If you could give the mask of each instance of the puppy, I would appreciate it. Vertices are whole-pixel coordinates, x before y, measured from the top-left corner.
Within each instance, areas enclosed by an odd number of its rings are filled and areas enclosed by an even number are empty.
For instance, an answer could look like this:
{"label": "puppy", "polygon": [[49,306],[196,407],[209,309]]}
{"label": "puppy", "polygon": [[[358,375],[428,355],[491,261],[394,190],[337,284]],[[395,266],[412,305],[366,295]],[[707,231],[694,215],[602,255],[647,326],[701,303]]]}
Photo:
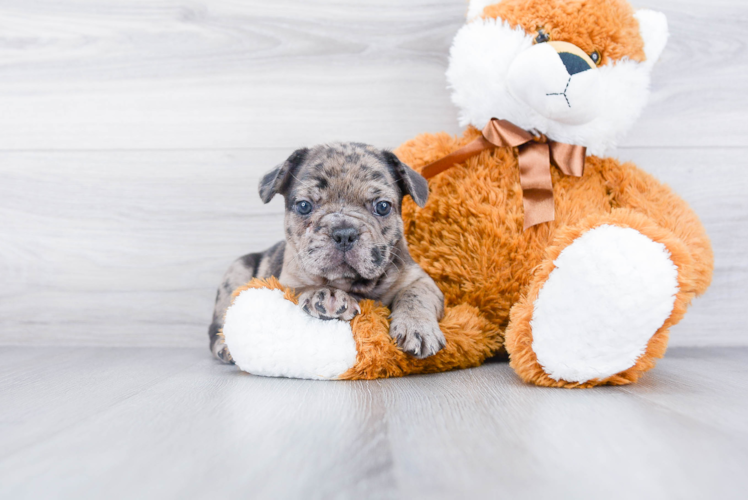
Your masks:
{"label": "puppy", "polygon": [[284,285],[295,289],[300,295],[299,305],[306,314],[325,320],[336,319],[351,320],[359,310],[358,301],[364,299],[380,301],[392,310],[390,333],[402,350],[418,358],[430,357],[444,347],[445,339],[438,323],[443,314],[444,296],[434,282],[411,258],[403,232],[401,206],[403,197],[408,194],[420,206],[424,206],[428,196],[428,184],[423,177],[401,162],[393,153],[358,143],[341,143],[297,150],[284,162],[265,175],[259,185],[260,198],[267,204],[277,193],[285,197],[285,239],[264,252],[245,255],[230,265],[218,290],[212,323],[209,330],[211,350],[218,359],[231,364],[231,357],[219,333],[234,290],[254,277],[263,278],[274,276]]}

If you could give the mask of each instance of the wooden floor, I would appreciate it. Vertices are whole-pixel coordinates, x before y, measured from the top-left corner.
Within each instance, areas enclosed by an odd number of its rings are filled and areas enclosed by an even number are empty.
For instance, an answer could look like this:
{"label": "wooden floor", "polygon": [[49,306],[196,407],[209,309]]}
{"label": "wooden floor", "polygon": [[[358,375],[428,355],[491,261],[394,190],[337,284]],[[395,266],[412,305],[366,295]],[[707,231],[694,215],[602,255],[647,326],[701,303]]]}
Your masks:
{"label": "wooden floor", "polygon": [[206,349],[129,348],[1,347],[0,352],[0,497],[7,499],[73,498],[219,498],[354,498],[669,499],[744,498],[748,487],[748,348],[676,348],[637,386],[588,390],[542,389],[521,384],[506,363],[494,363],[475,369],[435,375],[365,382],[324,382],[254,377],[211,360]]}

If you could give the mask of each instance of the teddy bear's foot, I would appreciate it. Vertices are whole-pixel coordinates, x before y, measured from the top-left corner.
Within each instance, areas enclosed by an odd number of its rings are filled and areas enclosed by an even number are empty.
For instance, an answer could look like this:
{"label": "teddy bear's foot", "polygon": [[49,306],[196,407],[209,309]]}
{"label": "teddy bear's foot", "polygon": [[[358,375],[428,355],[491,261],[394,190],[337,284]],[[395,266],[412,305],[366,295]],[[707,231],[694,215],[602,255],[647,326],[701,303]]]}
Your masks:
{"label": "teddy bear's foot", "polygon": [[555,262],[556,268],[543,286],[535,303],[532,321],[533,345],[538,361],[552,379],[583,383],[593,379],[603,379],[632,367],[644,352],[650,339],[671,314],[678,289],[677,270],[664,245],[655,242],[633,229],[604,225],[590,231],[576,240],[559,255]]}
{"label": "teddy bear's foot", "polygon": [[641,373],[654,366],[653,357],[661,357],[667,344],[667,329],[682,316],[683,302],[691,299],[680,292],[679,268],[687,257],[677,239],[645,220],[643,227],[649,226],[651,237],[638,230],[636,225],[599,224],[562,240],[559,246],[550,250],[552,259],[541,266],[527,295],[515,306],[507,333],[507,347],[512,357],[512,364],[524,379],[541,385],[560,386],[589,386],[604,383],[623,384],[635,381]]}
{"label": "teddy bear's foot", "polygon": [[356,346],[349,323],[335,319],[328,321],[312,317],[305,312],[296,303],[286,298],[278,283],[276,289],[256,288],[240,289],[231,307],[227,311],[223,332],[233,360],[240,369],[256,375],[312,379],[336,379],[355,365],[357,357]]}

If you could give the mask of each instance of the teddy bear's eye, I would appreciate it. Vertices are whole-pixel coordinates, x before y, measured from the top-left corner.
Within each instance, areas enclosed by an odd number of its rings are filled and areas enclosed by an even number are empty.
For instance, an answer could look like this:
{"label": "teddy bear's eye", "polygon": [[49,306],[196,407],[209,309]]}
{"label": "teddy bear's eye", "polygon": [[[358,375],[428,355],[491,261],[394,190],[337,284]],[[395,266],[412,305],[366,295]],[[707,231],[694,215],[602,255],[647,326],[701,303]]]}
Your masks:
{"label": "teddy bear's eye", "polygon": [[602,57],[599,51],[595,50],[594,52],[590,54],[590,57],[593,62],[597,65],[599,65],[601,61]]}
{"label": "teddy bear's eye", "polygon": [[549,34],[545,32],[546,31],[542,28],[538,28],[538,33],[534,40],[534,43],[544,43],[550,41],[551,38]]}

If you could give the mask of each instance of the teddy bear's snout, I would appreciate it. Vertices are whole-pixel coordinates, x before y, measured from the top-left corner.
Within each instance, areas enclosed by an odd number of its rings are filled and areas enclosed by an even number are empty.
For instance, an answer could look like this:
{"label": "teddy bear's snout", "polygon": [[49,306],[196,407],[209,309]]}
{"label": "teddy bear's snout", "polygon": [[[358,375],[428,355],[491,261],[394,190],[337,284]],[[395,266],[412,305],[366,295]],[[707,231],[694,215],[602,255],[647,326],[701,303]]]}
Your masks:
{"label": "teddy bear's snout", "polygon": [[595,63],[577,46],[564,42],[549,42],[535,45],[519,54],[511,64],[507,77],[508,89],[513,97],[544,117],[565,124],[576,125],[588,123],[598,116],[601,91],[601,79]]}
{"label": "teddy bear's snout", "polygon": [[593,69],[583,58],[578,55],[572,53],[566,52],[561,52],[558,54],[561,59],[566,69],[570,76],[586,71]]}

